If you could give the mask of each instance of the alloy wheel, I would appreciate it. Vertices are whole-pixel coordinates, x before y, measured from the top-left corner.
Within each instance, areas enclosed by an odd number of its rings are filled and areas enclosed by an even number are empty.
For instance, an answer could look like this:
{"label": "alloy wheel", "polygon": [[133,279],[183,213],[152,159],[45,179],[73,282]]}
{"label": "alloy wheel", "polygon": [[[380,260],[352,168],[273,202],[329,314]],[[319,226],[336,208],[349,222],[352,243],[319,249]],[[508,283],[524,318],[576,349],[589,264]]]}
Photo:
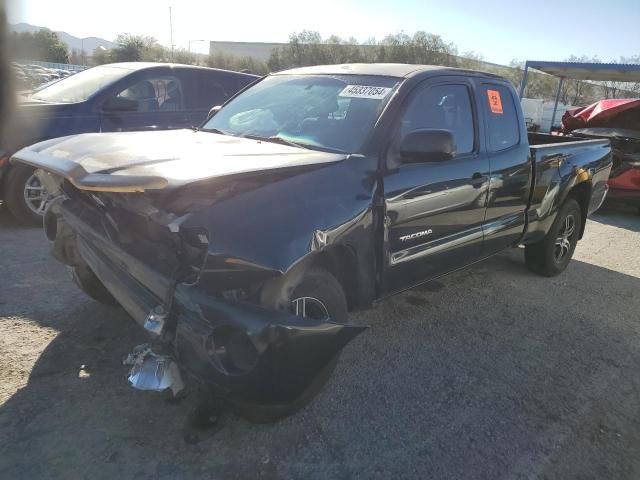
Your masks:
{"label": "alloy wheel", "polygon": [[23,196],[26,204],[30,210],[38,215],[43,215],[49,202],[50,196],[35,173],[29,177],[25,183]]}
{"label": "alloy wheel", "polygon": [[554,257],[556,262],[561,262],[570,252],[575,230],[576,221],[573,214],[570,214],[565,217],[561,228],[555,241]]}
{"label": "alloy wheel", "polygon": [[305,318],[317,321],[330,321],[330,316],[328,310],[323,302],[313,297],[299,297],[291,301],[291,309],[293,314]]}

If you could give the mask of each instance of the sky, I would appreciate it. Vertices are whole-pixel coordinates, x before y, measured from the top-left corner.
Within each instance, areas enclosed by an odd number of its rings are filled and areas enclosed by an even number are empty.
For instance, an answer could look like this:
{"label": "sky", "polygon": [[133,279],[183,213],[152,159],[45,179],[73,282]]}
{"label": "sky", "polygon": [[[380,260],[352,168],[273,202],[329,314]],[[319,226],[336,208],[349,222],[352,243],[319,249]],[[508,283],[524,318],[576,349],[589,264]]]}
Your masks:
{"label": "sky", "polygon": [[[169,6],[173,10],[173,43],[178,47],[187,48],[189,40],[286,42],[290,34],[304,29],[318,31],[325,37],[334,34],[345,38],[354,37],[361,42],[373,37],[379,40],[388,34],[403,32],[410,35],[419,30],[440,35],[445,41],[454,43],[460,53],[471,51],[481,54],[486,61],[507,65],[512,59],[563,60],[571,55],[595,57],[607,61],[640,54],[640,0],[523,1],[475,0],[400,0],[382,2],[377,0],[321,0],[314,2],[299,0],[270,1],[260,0],[212,1],[183,0],[16,0],[9,0],[8,11],[10,23],[24,22],[57,30],[63,30],[77,37],[95,36],[113,40],[119,32],[153,36],[163,44],[170,45]],[[208,53],[208,42],[191,42],[192,51]]]}

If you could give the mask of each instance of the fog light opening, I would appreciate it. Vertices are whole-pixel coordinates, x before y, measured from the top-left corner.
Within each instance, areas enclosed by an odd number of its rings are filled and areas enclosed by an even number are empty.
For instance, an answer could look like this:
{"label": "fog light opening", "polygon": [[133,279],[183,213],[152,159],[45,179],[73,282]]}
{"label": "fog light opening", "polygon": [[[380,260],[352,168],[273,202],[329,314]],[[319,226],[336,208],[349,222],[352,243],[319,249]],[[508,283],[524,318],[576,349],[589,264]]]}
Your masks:
{"label": "fog light opening", "polygon": [[229,374],[237,375],[246,373],[252,370],[256,365],[258,358],[258,351],[248,335],[239,328],[231,326],[221,326],[214,329],[213,333],[209,340],[209,354],[215,356]]}

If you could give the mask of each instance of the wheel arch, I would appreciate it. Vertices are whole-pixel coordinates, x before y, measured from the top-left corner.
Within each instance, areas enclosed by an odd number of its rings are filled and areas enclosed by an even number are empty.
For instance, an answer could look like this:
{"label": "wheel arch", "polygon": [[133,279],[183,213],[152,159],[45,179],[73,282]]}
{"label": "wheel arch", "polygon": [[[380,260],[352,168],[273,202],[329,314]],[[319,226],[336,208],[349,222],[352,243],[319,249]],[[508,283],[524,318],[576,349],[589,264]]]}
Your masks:
{"label": "wheel arch", "polygon": [[321,268],[333,275],[340,284],[347,300],[347,304],[350,311],[368,306],[372,303],[374,296],[373,286],[366,285],[369,273],[363,270],[363,265],[355,249],[349,245],[340,243],[308,254],[297,262],[281,276],[268,280],[261,290],[261,303],[275,307],[282,304],[300,281],[306,272],[313,268]]}
{"label": "wheel arch", "polygon": [[573,186],[569,191],[565,199],[565,201],[570,198],[576,200],[580,207],[582,215],[582,219],[579,237],[581,239],[584,233],[592,189],[592,185],[590,181],[584,181]]}
{"label": "wheel arch", "polygon": [[323,268],[334,276],[340,284],[346,297],[349,310],[352,310],[358,302],[357,298],[358,284],[357,272],[358,266],[356,250],[347,245],[341,244],[326,249],[313,256],[310,260],[309,266]]}

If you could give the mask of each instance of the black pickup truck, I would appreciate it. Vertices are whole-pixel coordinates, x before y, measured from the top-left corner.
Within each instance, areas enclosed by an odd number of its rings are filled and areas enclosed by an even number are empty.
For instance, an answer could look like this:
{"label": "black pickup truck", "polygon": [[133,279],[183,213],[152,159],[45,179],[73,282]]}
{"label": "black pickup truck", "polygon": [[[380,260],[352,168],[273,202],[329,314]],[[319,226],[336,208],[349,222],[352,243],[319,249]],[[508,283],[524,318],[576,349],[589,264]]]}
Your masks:
{"label": "black pickup truck", "polygon": [[296,410],[315,394],[332,372],[341,349],[365,328],[347,323],[347,311],[368,308],[376,301],[518,245],[524,245],[525,262],[534,272],[551,277],[564,271],[583,232],[586,218],[604,202],[612,160],[609,142],[527,134],[518,98],[509,82],[492,74],[441,67],[391,64],[355,64],[303,68],[272,74],[232,98],[198,129],[161,132],[87,134],[42,142],[17,152],[11,161],[36,167],[44,187],[57,196],[48,209],[44,223],[54,256],[71,267],[77,285],[97,301],[119,303],[151,334],[151,345],[136,348],[129,360],[133,366],[129,379],[136,388],[181,390],[184,379],[250,418],[276,418]]}

